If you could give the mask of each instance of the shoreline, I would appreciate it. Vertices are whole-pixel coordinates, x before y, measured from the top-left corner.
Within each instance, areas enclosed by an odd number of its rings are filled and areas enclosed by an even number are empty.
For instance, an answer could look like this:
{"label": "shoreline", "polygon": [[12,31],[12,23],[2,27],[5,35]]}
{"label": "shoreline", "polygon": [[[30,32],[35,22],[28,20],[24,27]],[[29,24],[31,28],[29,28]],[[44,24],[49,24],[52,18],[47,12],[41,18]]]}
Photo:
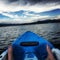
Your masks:
{"label": "shoreline", "polygon": [[40,21],[29,23],[20,23],[22,24],[16,23],[0,23],[0,27],[11,26],[19,26],[22,25],[20,26],[25,25],[32,25],[39,24],[43,24],[54,23],[60,23],[60,20],[46,20],[44,21]]}

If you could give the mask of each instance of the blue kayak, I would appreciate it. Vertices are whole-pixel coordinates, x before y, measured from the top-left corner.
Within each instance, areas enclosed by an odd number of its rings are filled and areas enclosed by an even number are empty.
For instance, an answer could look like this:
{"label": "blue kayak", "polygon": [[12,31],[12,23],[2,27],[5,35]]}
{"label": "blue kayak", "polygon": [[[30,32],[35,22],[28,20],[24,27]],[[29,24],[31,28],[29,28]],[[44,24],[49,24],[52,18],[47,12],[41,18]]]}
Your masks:
{"label": "blue kayak", "polygon": [[55,47],[49,42],[45,39],[30,31],[25,32],[22,36],[20,36],[12,43],[13,51],[13,56],[14,60],[45,60],[48,54],[46,50],[46,45],[48,44],[49,45],[51,49]]}

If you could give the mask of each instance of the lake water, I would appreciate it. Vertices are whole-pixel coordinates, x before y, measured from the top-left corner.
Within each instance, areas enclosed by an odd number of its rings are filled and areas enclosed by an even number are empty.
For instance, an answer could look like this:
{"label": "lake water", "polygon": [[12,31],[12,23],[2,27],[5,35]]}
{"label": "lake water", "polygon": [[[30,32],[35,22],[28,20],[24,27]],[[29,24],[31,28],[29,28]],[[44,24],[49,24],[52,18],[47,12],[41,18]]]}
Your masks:
{"label": "lake water", "polygon": [[60,40],[60,23],[49,23],[47,24],[41,24],[29,25],[15,26],[10,26],[4,27],[0,27],[0,51],[7,47],[10,43],[14,41],[18,36],[23,34],[23,33],[27,31],[31,31],[39,35],[40,36],[41,36],[46,39],[52,41],[54,41],[59,42]]}

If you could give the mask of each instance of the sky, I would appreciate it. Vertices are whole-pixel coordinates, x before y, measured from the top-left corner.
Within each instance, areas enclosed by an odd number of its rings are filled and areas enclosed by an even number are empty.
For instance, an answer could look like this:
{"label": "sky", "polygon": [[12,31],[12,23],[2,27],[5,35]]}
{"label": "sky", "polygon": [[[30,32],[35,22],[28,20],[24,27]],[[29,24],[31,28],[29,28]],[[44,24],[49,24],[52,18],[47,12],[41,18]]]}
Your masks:
{"label": "sky", "polygon": [[60,19],[60,0],[0,0],[0,23],[28,23],[33,22],[40,21],[48,19],[54,20],[52,19]]}

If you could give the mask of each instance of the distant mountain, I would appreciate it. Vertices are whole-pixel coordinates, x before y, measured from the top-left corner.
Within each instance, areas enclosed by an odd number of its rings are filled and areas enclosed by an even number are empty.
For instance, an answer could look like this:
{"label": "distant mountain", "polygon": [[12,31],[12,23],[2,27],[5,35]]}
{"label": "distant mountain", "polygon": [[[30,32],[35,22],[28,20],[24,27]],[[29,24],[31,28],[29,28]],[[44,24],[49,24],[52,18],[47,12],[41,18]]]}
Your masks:
{"label": "distant mountain", "polygon": [[9,26],[14,26],[25,25],[30,25],[37,24],[41,24],[52,23],[60,23],[60,19],[56,20],[57,19],[53,20],[48,20],[40,21],[29,23],[21,23],[23,24],[19,23],[21,24],[16,23],[10,24],[12,23],[7,24],[9,23],[0,23],[0,27]]}

